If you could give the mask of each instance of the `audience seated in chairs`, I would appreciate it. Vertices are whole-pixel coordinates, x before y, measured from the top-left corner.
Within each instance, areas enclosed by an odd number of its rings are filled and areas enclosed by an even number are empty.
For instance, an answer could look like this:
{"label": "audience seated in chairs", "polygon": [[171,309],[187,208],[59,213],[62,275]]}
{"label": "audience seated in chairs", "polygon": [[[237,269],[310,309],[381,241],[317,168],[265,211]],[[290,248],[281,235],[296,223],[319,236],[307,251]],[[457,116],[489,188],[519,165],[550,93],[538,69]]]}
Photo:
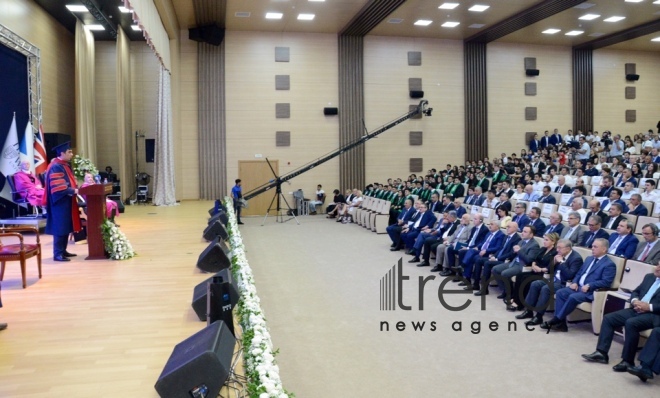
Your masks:
{"label": "audience seated in chairs", "polygon": [[353,192],[353,196],[349,204],[347,199],[347,206],[344,206],[343,209],[339,215],[337,222],[348,223],[353,223],[353,215],[355,214],[355,210],[360,206],[364,199],[362,195],[362,191],[355,189]]}
{"label": "audience seated in chairs", "polygon": [[333,201],[326,209],[326,214],[327,214],[326,218],[334,218],[337,216],[339,209],[337,209],[345,204],[345,199],[344,194],[343,196],[337,188],[333,192],[334,196]]}
{"label": "audience seated in chairs", "polygon": [[39,178],[30,171],[30,162],[24,160],[21,164],[21,170],[14,174],[14,182],[16,191],[33,206],[37,206],[41,207],[45,191]]}

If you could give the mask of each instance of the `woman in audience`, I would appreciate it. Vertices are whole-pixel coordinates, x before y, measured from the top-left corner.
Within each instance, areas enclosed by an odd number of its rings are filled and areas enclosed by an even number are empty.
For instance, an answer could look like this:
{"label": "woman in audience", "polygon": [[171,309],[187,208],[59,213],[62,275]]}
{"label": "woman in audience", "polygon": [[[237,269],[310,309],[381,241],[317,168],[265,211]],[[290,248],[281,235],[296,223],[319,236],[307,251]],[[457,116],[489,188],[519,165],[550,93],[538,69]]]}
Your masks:
{"label": "woman in audience", "polygon": [[641,178],[654,178],[654,174],[658,172],[658,165],[655,163],[651,163],[649,164],[648,164],[646,169],[643,173],[643,177]]}
{"label": "woman in audience", "polygon": [[525,161],[528,161],[532,159],[532,155],[527,153],[526,149],[522,148],[520,152],[520,158]]}
{"label": "woman in audience", "polygon": [[522,184],[517,184],[516,186],[516,190],[512,196],[511,199],[520,200],[525,196],[524,187],[526,187]]}
{"label": "woman in audience", "polygon": [[554,258],[557,254],[556,246],[560,236],[554,232],[543,236],[543,242],[542,247],[536,258],[531,264],[532,272],[526,272],[516,275],[516,280],[511,293],[512,304],[507,302],[507,310],[512,311],[518,311],[524,309],[521,298],[526,296],[529,289],[529,283],[526,284],[524,291],[520,291],[525,279],[534,276],[543,276],[543,274],[554,267]]}
{"label": "woman in audience", "polygon": [[337,214],[338,210],[337,207],[345,202],[345,199],[338,189],[333,190],[334,197],[333,198],[333,202],[327,207],[326,211],[327,217],[325,218],[335,218]]}
{"label": "woman in audience", "polygon": [[624,141],[624,152],[628,152],[631,154],[636,154],[637,149],[636,149],[635,145],[630,137],[631,136],[626,136],[625,140]]}
{"label": "woman in audience", "polygon": [[496,213],[500,222],[500,228],[506,228],[511,221],[513,219],[503,207],[498,207]]}
{"label": "woman in audience", "polygon": [[638,163],[635,163],[631,165],[632,176],[637,179],[642,178],[643,178],[643,173]]}
{"label": "woman in audience", "polygon": [[362,195],[362,191],[357,190],[350,204],[344,207],[343,214],[339,217],[338,221],[340,221],[345,224],[353,222],[353,217],[357,208],[360,206],[364,199]]}

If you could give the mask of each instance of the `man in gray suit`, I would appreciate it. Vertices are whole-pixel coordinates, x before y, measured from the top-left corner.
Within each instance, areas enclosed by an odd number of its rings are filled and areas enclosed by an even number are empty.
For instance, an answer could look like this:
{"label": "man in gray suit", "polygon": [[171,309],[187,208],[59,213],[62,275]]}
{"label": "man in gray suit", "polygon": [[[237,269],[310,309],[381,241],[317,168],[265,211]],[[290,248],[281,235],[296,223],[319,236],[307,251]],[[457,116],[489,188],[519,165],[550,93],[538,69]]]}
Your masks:
{"label": "man in gray suit", "polygon": [[569,213],[567,221],[568,222],[568,226],[564,228],[560,236],[560,239],[565,239],[570,240],[573,246],[577,246],[582,240],[584,232],[584,227],[580,224],[581,218],[580,214],[575,211]]}
{"label": "man in gray suit", "polygon": [[470,224],[470,214],[464,214],[461,218],[460,224],[453,235],[437,246],[436,251],[435,266],[431,270],[431,272],[435,272],[442,271],[446,258],[446,248],[452,245],[456,245],[457,243],[466,244],[469,237],[472,227]]}
{"label": "man in gray suit", "polygon": [[496,298],[503,299],[511,296],[512,283],[511,281],[512,277],[523,272],[523,267],[530,266],[538,254],[540,247],[534,238],[535,233],[535,229],[532,225],[528,225],[523,228],[519,245],[514,246],[513,250],[517,254],[512,262],[500,264],[493,268],[493,273],[498,285],[503,292]]}
{"label": "man in gray suit", "polygon": [[657,264],[660,259],[660,243],[658,239],[658,235],[659,229],[655,224],[649,223],[642,228],[642,234],[646,242],[640,242],[632,259],[650,264]]}

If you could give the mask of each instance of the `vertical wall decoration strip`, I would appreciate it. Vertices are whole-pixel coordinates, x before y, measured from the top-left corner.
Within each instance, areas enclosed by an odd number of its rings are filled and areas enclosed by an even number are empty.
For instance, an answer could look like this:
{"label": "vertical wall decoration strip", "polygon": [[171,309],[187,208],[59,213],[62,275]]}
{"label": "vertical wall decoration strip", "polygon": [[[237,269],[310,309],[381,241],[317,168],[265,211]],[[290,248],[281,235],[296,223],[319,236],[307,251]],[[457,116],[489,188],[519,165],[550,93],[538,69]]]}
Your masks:
{"label": "vertical wall decoration strip", "polygon": [[593,71],[593,49],[573,49],[573,50],[573,122],[575,131],[580,130],[585,132],[593,128],[594,122]]}
{"label": "vertical wall decoration strip", "polygon": [[224,56],[225,46],[224,41],[219,47],[204,43],[198,43],[198,63],[199,67],[198,90],[199,109],[198,113],[199,135],[199,145],[200,199],[212,200],[224,197],[227,189],[226,160],[226,125],[225,102],[225,67]]}
{"label": "vertical wall decoration strip", "polygon": [[[339,69],[339,145],[344,146],[358,139],[364,134],[362,121],[364,117],[363,59],[363,36],[355,36],[341,35],[338,37]],[[365,147],[362,145],[339,156],[340,186],[344,189],[357,188],[362,190],[365,185]]]}
{"label": "vertical wall decoration strip", "polygon": [[486,56],[486,43],[470,42],[464,42],[465,73],[465,160],[478,160],[488,156],[488,124],[487,93]]}

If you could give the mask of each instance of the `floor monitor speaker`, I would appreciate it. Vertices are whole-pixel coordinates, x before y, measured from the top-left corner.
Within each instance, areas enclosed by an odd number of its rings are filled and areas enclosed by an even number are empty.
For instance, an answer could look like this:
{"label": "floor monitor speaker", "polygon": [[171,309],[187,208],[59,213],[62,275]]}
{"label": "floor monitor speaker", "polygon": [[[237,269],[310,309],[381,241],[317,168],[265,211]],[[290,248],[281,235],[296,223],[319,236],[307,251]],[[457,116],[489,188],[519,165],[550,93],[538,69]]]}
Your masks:
{"label": "floor monitor speaker", "polygon": [[230,267],[232,258],[231,251],[224,241],[223,241],[218,235],[200,255],[197,262],[197,267],[204,272],[217,272]]}
{"label": "floor monitor speaker", "polygon": [[226,230],[225,226],[219,219],[209,224],[203,233],[203,238],[207,241],[212,241],[219,236],[223,240],[228,240],[228,234]]}
{"label": "floor monitor speaker", "polygon": [[237,284],[231,273],[230,269],[228,268],[219,272],[197,285],[194,289],[192,303],[192,307],[200,321],[207,321],[207,302],[208,284],[213,282],[214,278],[220,281],[220,283],[229,283],[229,295],[232,306],[236,305],[239,298],[239,294]]}

